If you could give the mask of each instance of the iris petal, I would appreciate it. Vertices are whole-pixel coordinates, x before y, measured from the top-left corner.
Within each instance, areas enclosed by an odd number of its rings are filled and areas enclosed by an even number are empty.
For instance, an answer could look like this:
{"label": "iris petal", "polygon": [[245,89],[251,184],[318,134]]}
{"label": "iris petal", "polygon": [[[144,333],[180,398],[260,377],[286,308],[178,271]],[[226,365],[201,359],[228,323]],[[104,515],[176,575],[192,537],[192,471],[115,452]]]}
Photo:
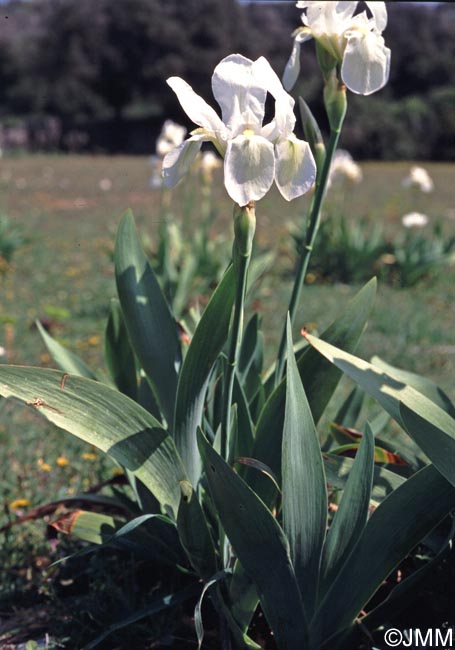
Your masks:
{"label": "iris petal", "polygon": [[178,77],[172,77],[166,80],[168,84],[176,94],[179,101],[183,109],[191,120],[196,124],[209,131],[218,132],[222,138],[225,128],[223,123],[213,108],[208,105],[203,98],[198,95],[187,82]]}
{"label": "iris petal", "polygon": [[246,128],[260,127],[264,116],[264,108],[267,92],[263,82],[254,75],[253,70],[254,62],[240,54],[234,54],[225,58],[216,66],[212,78],[212,85],[213,93],[222,110],[223,121],[229,130],[231,137],[235,137],[238,133]]}
{"label": "iris petal", "polygon": [[248,136],[240,135],[228,142],[224,166],[225,176],[225,186],[229,195],[238,205],[243,206],[249,202],[261,199],[267,192],[273,183],[275,171],[275,161],[273,144],[261,136]]}
{"label": "iris petal", "polygon": [[316,165],[310,148],[307,142],[300,140],[294,136],[280,142],[276,146],[276,165],[275,180],[279,190],[283,197],[289,201],[303,194],[308,191],[314,182],[316,177]]}
{"label": "iris petal", "polygon": [[383,32],[387,25],[387,10],[385,2],[374,1],[372,2],[366,2],[367,7],[371,11],[376,28],[379,32]]}
{"label": "iris petal", "polygon": [[341,69],[341,77],[348,88],[354,93],[368,95],[382,88],[388,81],[390,65],[390,49],[385,46],[383,37],[374,32],[363,33],[357,30],[346,33],[347,41]]}
{"label": "iris petal", "polygon": [[[293,111],[295,102],[293,98],[285,91],[279,78],[272,68],[270,64],[264,57],[261,57],[253,63],[253,71],[256,77],[261,80],[265,88],[275,98],[275,119],[276,127],[280,135],[285,138],[292,133],[295,125],[296,119]],[[275,140],[278,134],[269,138]]]}
{"label": "iris petal", "polygon": [[191,137],[170,152],[164,157],[162,170],[163,180],[167,187],[174,187],[179,181],[188,171],[190,167],[201,147],[202,143],[206,139],[204,135],[197,135]]}

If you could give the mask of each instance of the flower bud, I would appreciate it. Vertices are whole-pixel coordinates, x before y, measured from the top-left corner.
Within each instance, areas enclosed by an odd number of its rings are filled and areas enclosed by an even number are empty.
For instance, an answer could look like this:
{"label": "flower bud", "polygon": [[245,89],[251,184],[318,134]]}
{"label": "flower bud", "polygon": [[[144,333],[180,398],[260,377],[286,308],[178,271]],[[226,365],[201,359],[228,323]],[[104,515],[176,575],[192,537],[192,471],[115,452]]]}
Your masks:
{"label": "flower bud", "polygon": [[334,131],[339,131],[343,122],[346,113],[347,107],[346,87],[339,79],[336,74],[332,74],[327,80],[324,89],[324,102],[331,130]]}
{"label": "flower bud", "polygon": [[317,143],[313,152],[313,154],[318,172],[318,179],[324,164],[326,153],[326,149],[324,143]]}
{"label": "flower bud", "polygon": [[235,203],[233,216],[234,218],[234,232],[235,236],[234,249],[234,254],[243,257],[250,257],[252,249],[252,244],[255,232],[256,225],[255,208],[254,202],[250,201],[246,206],[241,207]]}
{"label": "flower bud", "polygon": [[305,137],[309,144],[315,160],[318,172],[322,169],[325,157],[325,146],[319,126],[314,116],[309,107],[302,97],[299,97],[299,106],[302,125]]}

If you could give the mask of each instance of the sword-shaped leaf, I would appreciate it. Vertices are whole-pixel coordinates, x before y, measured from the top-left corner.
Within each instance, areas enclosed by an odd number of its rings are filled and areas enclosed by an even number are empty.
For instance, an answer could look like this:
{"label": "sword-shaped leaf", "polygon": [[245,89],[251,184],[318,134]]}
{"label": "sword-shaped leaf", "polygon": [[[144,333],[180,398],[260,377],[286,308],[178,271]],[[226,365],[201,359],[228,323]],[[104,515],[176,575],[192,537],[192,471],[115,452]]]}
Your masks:
{"label": "sword-shaped leaf", "polygon": [[308,630],[300,594],[289,553],[289,546],[283,531],[270,511],[258,497],[215,451],[199,431],[198,442],[211,495],[225,532],[235,552],[245,571],[256,584],[264,613],[274,633],[277,645],[280,650],[295,648],[308,649],[307,640]]}
{"label": "sword-shaped leaf", "polygon": [[180,483],[181,493],[181,498],[177,518],[177,526],[181,543],[186,552],[193,567],[200,577],[207,582],[217,571],[217,561],[213,542],[205,516],[196,494],[191,485],[187,480]]}
{"label": "sword-shaped leaf", "polygon": [[235,295],[235,278],[232,266],[226,273],[221,282],[213,294],[199,322],[188,349],[180,374],[178,383],[174,422],[174,437],[177,448],[185,465],[192,485],[196,486],[200,476],[201,467],[200,460],[196,439],[197,428],[201,423],[207,384],[211,370],[227,338],[232,307]]}
{"label": "sword-shaped leaf", "polygon": [[36,321],[36,326],[50,354],[56,363],[64,372],[81,376],[96,380],[98,378],[93,371],[87,366],[83,360],[74,353],[60,344],[47,332],[39,321]]}
{"label": "sword-shaped leaf", "polygon": [[[390,573],[435,526],[455,508],[455,489],[437,470],[434,466],[429,465],[412,476],[377,507],[351,553],[332,583],[318,609],[311,626],[312,648],[318,648],[333,636],[349,628],[358,615]],[[331,647],[329,642],[325,647]]]}
{"label": "sword-shaped leaf", "polygon": [[[328,484],[339,489],[345,489],[345,486],[353,467],[354,460],[350,458],[337,456],[330,453],[323,454],[325,470]],[[374,468],[373,488],[371,496],[372,500],[378,503],[382,501],[394,490],[404,483],[406,479],[402,476],[382,467],[376,466]]]}
{"label": "sword-shaped leaf", "polygon": [[309,406],[298,371],[293,351],[291,328],[290,321],[288,316],[287,332],[286,408],[283,435],[282,460],[282,488],[283,528],[290,545],[290,552],[308,620],[311,620],[318,599],[319,576],[322,550],[327,526],[327,497],[326,482],[319,440]]}
{"label": "sword-shaped leaf", "polygon": [[114,257],[117,288],[122,311],[132,346],[139,361],[151,383],[167,422],[172,423],[177,383],[177,375],[181,360],[181,352],[176,323],[138,238],[132,213],[128,210],[122,218],[118,229]]}
{"label": "sword-shaped leaf", "polygon": [[[251,456],[268,465],[278,477],[281,470],[281,452],[286,390],[286,382],[284,378],[270,396],[263,408],[258,421],[254,446]],[[315,423],[319,421],[342,375],[337,368],[331,368],[329,363],[318,358],[317,353],[308,346],[296,360],[299,372]],[[340,316],[322,335],[325,339],[350,350],[355,350],[366,323],[375,297],[376,283],[374,279],[365,285],[348,304]],[[265,478],[248,471],[246,480],[266,503],[274,496]]]}
{"label": "sword-shaped leaf", "polygon": [[156,497],[164,509],[176,516],[180,500],[179,482],[186,479],[185,471],[172,439],[159,422],[149,413],[135,402],[118,391],[99,382],[80,377],[64,375],[59,371],[39,368],[1,365],[0,370],[0,394],[4,397],[16,397],[37,410],[54,424],[106,452],[121,465],[136,475]]}
{"label": "sword-shaped leaf", "polygon": [[129,339],[120,305],[117,300],[111,300],[109,317],[107,323],[105,337],[105,354],[106,362],[113,380],[118,389],[123,393],[136,400],[138,393],[138,386],[136,370],[136,360]]}
{"label": "sword-shaped leaf", "polygon": [[[416,390],[382,370],[363,360],[310,335],[305,336],[313,347],[357,383],[369,394],[380,403],[383,407],[399,424],[403,426],[423,451],[445,477],[455,486],[455,420],[432,401]],[[403,420],[402,408],[408,409],[404,412],[409,425],[411,417],[414,426],[408,426]]]}
{"label": "sword-shaped leaf", "polygon": [[455,407],[446,393],[434,382],[424,377],[414,373],[397,368],[387,363],[378,356],[374,356],[371,360],[372,365],[386,372],[390,376],[403,382],[412,387],[432,401],[438,406],[447,412],[451,417],[455,417]]}
{"label": "sword-shaped leaf", "polygon": [[340,505],[331,524],[324,547],[321,574],[321,592],[325,593],[353,548],[365,526],[367,521],[372,486],[374,463],[374,438],[368,423],[344,490]]}

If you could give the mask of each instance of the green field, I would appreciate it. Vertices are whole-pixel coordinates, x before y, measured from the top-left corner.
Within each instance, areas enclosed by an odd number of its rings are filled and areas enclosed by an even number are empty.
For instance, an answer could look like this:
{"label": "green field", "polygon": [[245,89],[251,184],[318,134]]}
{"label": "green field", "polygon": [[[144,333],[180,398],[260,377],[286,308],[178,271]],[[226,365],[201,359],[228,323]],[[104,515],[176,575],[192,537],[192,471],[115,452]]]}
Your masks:
{"label": "green field", "polygon": [[[0,280],[0,345],[6,350],[1,362],[49,366],[53,365],[34,325],[35,318],[46,322],[54,337],[82,357],[94,369],[103,371],[103,336],[109,301],[116,294],[111,258],[116,227],[123,210],[132,208],[145,243],[153,252],[161,219],[160,192],[148,189],[149,167],[147,157],[26,156],[0,159],[0,210],[21,232],[25,240],[12,259],[11,266]],[[455,268],[444,268],[437,277],[407,290],[380,284],[375,309],[358,352],[365,359],[376,353],[392,364],[429,376],[455,398],[454,376],[455,364]],[[32,411],[4,401],[0,405],[1,473],[0,496],[6,507],[0,518],[0,527],[17,515],[6,506],[17,498],[28,499],[32,507],[83,490],[99,480],[111,477],[116,468],[99,456],[83,456],[91,450],[64,433],[53,430]],[[455,234],[455,208],[451,202],[455,180],[454,166],[442,164],[425,164],[434,180],[436,190],[431,194],[411,195],[401,187],[401,180],[409,171],[410,163],[363,163],[364,182],[339,195],[344,216],[351,221],[363,216],[380,221],[391,238],[399,232],[401,215],[412,210],[426,213],[433,222],[442,221],[446,234]],[[273,357],[289,296],[294,258],[287,223],[301,221],[308,199],[288,204],[274,191],[257,206],[257,251],[276,250],[276,261],[263,281],[254,307],[263,314],[269,360]],[[50,596],[43,587],[46,569],[36,565],[36,556],[54,557],[44,536],[45,524],[40,521],[9,531],[0,558],[0,608],[5,611],[27,602],[26,594],[37,589],[43,598]],[[319,332],[332,320],[359,287],[315,283],[305,289],[299,313],[299,327],[306,325]],[[172,194],[172,211],[182,222],[186,240],[190,240],[200,220],[194,177]],[[217,216],[212,226],[213,236],[225,238],[226,251],[230,251],[232,206],[223,188],[220,174],[214,196]],[[64,455],[69,465],[59,466],[56,461]]]}

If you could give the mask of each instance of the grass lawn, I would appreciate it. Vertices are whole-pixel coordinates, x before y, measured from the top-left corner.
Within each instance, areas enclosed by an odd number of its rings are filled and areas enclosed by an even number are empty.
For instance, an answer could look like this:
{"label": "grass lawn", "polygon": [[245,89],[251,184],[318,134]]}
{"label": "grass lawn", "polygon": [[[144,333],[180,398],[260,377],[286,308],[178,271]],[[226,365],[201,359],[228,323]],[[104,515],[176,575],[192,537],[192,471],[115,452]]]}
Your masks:
{"label": "grass lawn", "polygon": [[[33,322],[37,319],[46,322],[54,337],[80,355],[94,369],[104,371],[103,354],[104,327],[110,298],[116,296],[111,257],[116,227],[123,211],[131,206],[142,234],[153,251],[160,222],[160,192],[148,188],[150,170],[147,157],[34,156],[0,158],[0,212],[21,230],[26,242],[15,252],[10,269],[0,279],[0,345],[6,350],[1,362],[32,365],[53,366]],[[16,499],[27,499],[32,507],[82,491],[97,482],[112,477],[116,467],[68,434],[50,428],[35,412],[4,401],[0,403],[0,472],[0,497],[5,505],[0,521],[0,528],[28,507],[10,511],[9,504]],[[376,353],[392,364],[432,377],[455,399],[454,375],[455,365],[455,268],[444,268],[437,277],[407,290],[380,284],[375,309],[358,351],[365,359]],[[452,203],[455,167],[444,164],[425,164],[436,184],[433,194],[412,194],[401,188],[401,180],[409,171],[410,163],[363,163],[364,181],[338,197],[347,220],[362,216],[381,221],[391,237],[401,229],[400,217],[407,211],[426,212],[432,221],[442,220],[447,234],[455,235],[455,207]],[[294,260],[286,223],[300,219],[308,199],[287,204],[274,191],[257,206],[257,250],[275,249],[277,256],[275,265],[262,283],[255,307],[263,313],[269,361],[273,358],[291,286],[290,273]],[[37,597],[62,601],[49,584],[49,576],[58,575],[48,565],[63,552],[44,536],[46,526],[41,520],[10,529],[0,552],[0,611],[9,612]],[[313,284],[305,288],[299,312],[299,328],[305,324],[321,332],[359,287],[338,284],[334,286]],[[183,214],[185,235],[189,242],[200,218],[194,180],[182,184],[172,195],[172,209],[177,216]],[[212,226],[214,236],[224,234],[227,252],[231,245],[231,203],[222,187],[220,174],[215,195],[217,217]],[[20,636],[3,637],[0,626],[0,644]]]}

